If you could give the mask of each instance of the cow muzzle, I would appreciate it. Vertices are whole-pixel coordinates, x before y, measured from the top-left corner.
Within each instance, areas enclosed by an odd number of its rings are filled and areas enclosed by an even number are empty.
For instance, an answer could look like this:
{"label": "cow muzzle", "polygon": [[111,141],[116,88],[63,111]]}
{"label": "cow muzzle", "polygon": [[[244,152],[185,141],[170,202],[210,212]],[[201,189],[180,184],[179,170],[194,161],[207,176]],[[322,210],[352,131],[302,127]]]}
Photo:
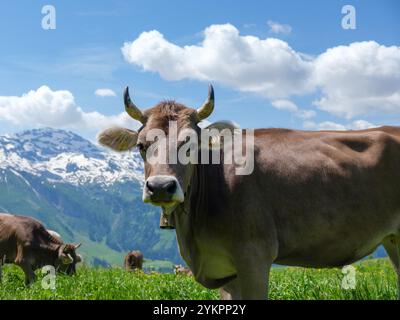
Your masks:
{"label": "cow muzzle", "polygon": [[147,179],[143,191],[143,201],[146,203],[150,203],[154,205],[168,207],[175,205],[184,201],[184,195],[180,184],[176,178],[172,176],[160,175],[152,176]]}

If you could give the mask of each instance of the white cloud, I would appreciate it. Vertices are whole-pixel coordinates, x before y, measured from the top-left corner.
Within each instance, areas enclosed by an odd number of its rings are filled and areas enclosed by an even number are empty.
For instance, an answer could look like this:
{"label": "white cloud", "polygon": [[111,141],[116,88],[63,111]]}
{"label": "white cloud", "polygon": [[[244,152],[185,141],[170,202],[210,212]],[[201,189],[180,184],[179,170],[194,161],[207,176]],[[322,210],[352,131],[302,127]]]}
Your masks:
{"label": "white cloud", "polygon": [[[363,115],[380,112],[400,114],[400,47],[381,45],[373,41],[365,42],[356,42],[346,46],[339,46],[329,49],[315,57],[296,51],[284,41],[273,38],[261,39],[255,36],[242,36],[232,24],[212,25],[205,29],[203,41],[199,45],[179,46],[167,41],[162,34],[155,30],[142,33],[134,42],[126,42],[121,49],[125,60],[146,70],[159,73],[161,77],[167,80],[193,79],[218,82],[244,92],[253,92],[274,100],[285,99],[293,95],[301,95],[320,92],[322,96],[314,102],[315,106],[332,114],[350,119]],[[302,115],[311,116],[311,113]]]}
{"label": "white cloud", "polygon": [[332,130],[336,131],[353,130],[360,130],[372,128],[378,126],[364,120],[357,120],[347,124],[340,124],[335,122],[329,121],[325,121],[320,123],[316,123],[312,121],[307,121],[303,123],[303,127],[306,129],[313,130]]}
{"label": "white cloud", "polygon": [[303,120],[310,119],[316,117],[317,113],[313,110],[299,110],[296,114],[297,117],[303,119]]}
{"label": "white cloud", "polygon": [[395,113],[400,113],[400,47],[386,47],[373,41],[353,43],[348,46],[340,46],[329,49],[315,60],[315,72],[314,76],[316,85],[321,87],[324,96],[315,103],[319,108],[333,114],[344,117],[349,119],[372,112]]}
{"label": "white cloud", "polygon": [[107,116],[98,112],[85,112],[81,107],[76,104],[73,94],[65,90],[53,91],[47,86],[42,86],[36,90],[32,90],[21,96],[0,96],[0,119],[7,122],[20,127],[45,126],[74,129],[79,132],[92,133],[112,125],[128,126],[132,127],[136,123],[124,112],[111,116]]}
{"label": "white cloud", "polygon": [[106,88],[100,88],[102,89],[98,89],[95,91],[95,95],[102,97],[115,97],[116,95],[116,94],[112,89]]}
{"label": "white cloud", "polygon": [[280,23],[269,20],[267,23],[270,29],[270,32],[278,34],[280,33],[285,34],[290,34],[292,30],[292,28],[290,25],[286,24],[280,24]]}
{"label": "white cloud", "polygon": [[300,110],[298,106],[296,104],[289,100],[283,99],[278,99],[280,100],[275,100],[271,102],[271,103],[275,109],[288,111],[294,114],[295,116],[304,120],[312,118],[316,116],[316,112],[313,110]]}
{"label": "white cloud", "polygon": [[206,81],[214,81],[222,83],[243,91],[260,93],[265,96],[276,98],[283,97],[293,94],[299,94],[312,90],[309,80],[312,73],[312,63],[291,48],[286,42],[274,38],[262,39],[252,36],[241,36],[236,28],[230,24],[223,25],[213,25],[205,29],[203,42],[201,44],[181,47],[167,41],[161,33],[155,30],[142,33],[134,42],[126,42],[121,49],[124,57],[127,62],[137,65],[148,71],[158,72],[163,79],[170,80],[195,79]]}
{"label": "white cloud", "polygon": [[280,99],[281,100],[276,100],[272,101],[272,104],[276,109],[289,111],[292,112],[297,112],[298,110],[298,109],[297,105],[293,103],[294,102],[288,100]]}

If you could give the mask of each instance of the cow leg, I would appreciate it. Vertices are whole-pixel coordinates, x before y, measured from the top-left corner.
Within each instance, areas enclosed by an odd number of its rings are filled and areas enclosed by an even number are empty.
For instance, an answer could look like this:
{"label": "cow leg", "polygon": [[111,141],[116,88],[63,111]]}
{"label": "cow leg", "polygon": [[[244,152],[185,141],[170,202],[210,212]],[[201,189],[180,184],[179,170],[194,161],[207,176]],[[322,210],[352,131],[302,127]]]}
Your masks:
{"label": "cow leg", "polygon": [[237,279],[239,283],[240,291],[240,299],[247,300],[264,300],[268,298],[268,288],[269,274],[272,263],[260,263],[260,261],[254,261],[254,263],[249,263],[245,269],[238,268],[238,275]]}
{"label": "cow leg", "polygon": [[237,278],[220,288],[220,299],[223,300],[237,300],[241,299],[241,291],[240,284]]}
{"label": "cow leg", "polygon": [[268,298],[268,288],[269,274],[270,268],[264,268],[254,273],[251,271],[247,274],[243,275],[239,275],[240,284],[241,288],[241,299],[248,300],[264,300]]}
{"label": "cow leg", "polygon": [[397,275],[397,280],[398,298],[400,301],[400,235],[396,235],[398,236],[391,236],[385,239],[382,243],[392,263],[394,268]]}
{"label": "cow leg", "polygon": [[19,245],[17,249],[17,256],[15,260],[15,264],[19,266],[23,271],[25,275],[25,285],[28,285],[27,286],[31,284],[36,280],[36,276],[29,261],[28,257],[25,257],[26,253],[23,246]]}
{"label": "cow leg", "polygon": [[25,285],[28,286],[35,282],[36,278],[36,276],[32,268],[29,264],[25,263],[21,264],[18,265],[21,267],[25,274]]}
{"label": "cow leg", "polygon": [[5,257],[7,256],[4,256],[0,255],[0,284],[2,281],[2,268],[5,263]]}

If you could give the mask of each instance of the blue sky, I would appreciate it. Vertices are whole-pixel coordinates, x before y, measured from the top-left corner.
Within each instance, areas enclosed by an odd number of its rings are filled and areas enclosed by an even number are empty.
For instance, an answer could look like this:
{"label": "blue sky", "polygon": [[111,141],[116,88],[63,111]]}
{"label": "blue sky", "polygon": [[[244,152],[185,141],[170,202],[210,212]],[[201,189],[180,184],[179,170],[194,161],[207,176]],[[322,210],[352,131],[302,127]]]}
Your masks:
{"label": "blue sky", "polygon": [[[145,108],[152,106],[162,99],[173,98],[193,107],[199,106],[206,97],[208,83],[213,82],[216,93],[216,109],[210,120],[230,119],[245,127],[285,127],[303,129],[347,128],[354,129],[383,124],[400,125],[400,68],[396,70],[400,63],[400,1],[395,1],[167,1],[34,1],[33,0],[3,1],[0,16],[0,134],[38,126],[55,126],[74,130],[90,138],[94,137],[97,118],[101,127],[115,121],[120,124],[136,126],[135,122],[117,115],[123,110],[122,93],[124,86],[129,85],[136,104]],[[346,30],[341,27],[342,8],[347,3],[356,8],[356,30]],[[56,10],[56,30],[42,30],[42,7],[47,4],[53,5]],[[100,88],[108,88],[115,92],[116,96],[99,97],[94,92]],[[288,27],[291,32],[272,32],[271,23]],[[215,44],[215,48],[208,47],[202,42],[206,39]],[[120,49],[126,42],[129,53],[124,55]],[[164,51],[156,53],[153,46],[162,47]],[[31,90],[35,91],[27,98],[20,98]],[[158,34],[141,34],[157,29]],[[263,42],[268,38],[283,40]],[[271,62],[271,55],[281,62]],[[253,36],[248,42],[246,36]]]}

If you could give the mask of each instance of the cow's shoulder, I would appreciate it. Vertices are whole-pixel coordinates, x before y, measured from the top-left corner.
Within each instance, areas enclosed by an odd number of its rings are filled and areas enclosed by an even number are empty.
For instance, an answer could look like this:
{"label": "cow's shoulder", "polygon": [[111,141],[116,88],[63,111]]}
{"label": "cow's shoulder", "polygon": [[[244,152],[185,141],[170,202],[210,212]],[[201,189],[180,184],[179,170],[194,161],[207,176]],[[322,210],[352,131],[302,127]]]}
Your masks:
{"label": "cow's shoulder", "polygon": [[294,175],[298,177],[330,172],[334,174],[342,174],[354,169],[375,166],[384,161],[391,161],[394,155],[400,156],[400,127],[382,127],[364,130],[338,131],[310,131],[275,129],[255,130],[257,164],[261,170],[284,175]]}

